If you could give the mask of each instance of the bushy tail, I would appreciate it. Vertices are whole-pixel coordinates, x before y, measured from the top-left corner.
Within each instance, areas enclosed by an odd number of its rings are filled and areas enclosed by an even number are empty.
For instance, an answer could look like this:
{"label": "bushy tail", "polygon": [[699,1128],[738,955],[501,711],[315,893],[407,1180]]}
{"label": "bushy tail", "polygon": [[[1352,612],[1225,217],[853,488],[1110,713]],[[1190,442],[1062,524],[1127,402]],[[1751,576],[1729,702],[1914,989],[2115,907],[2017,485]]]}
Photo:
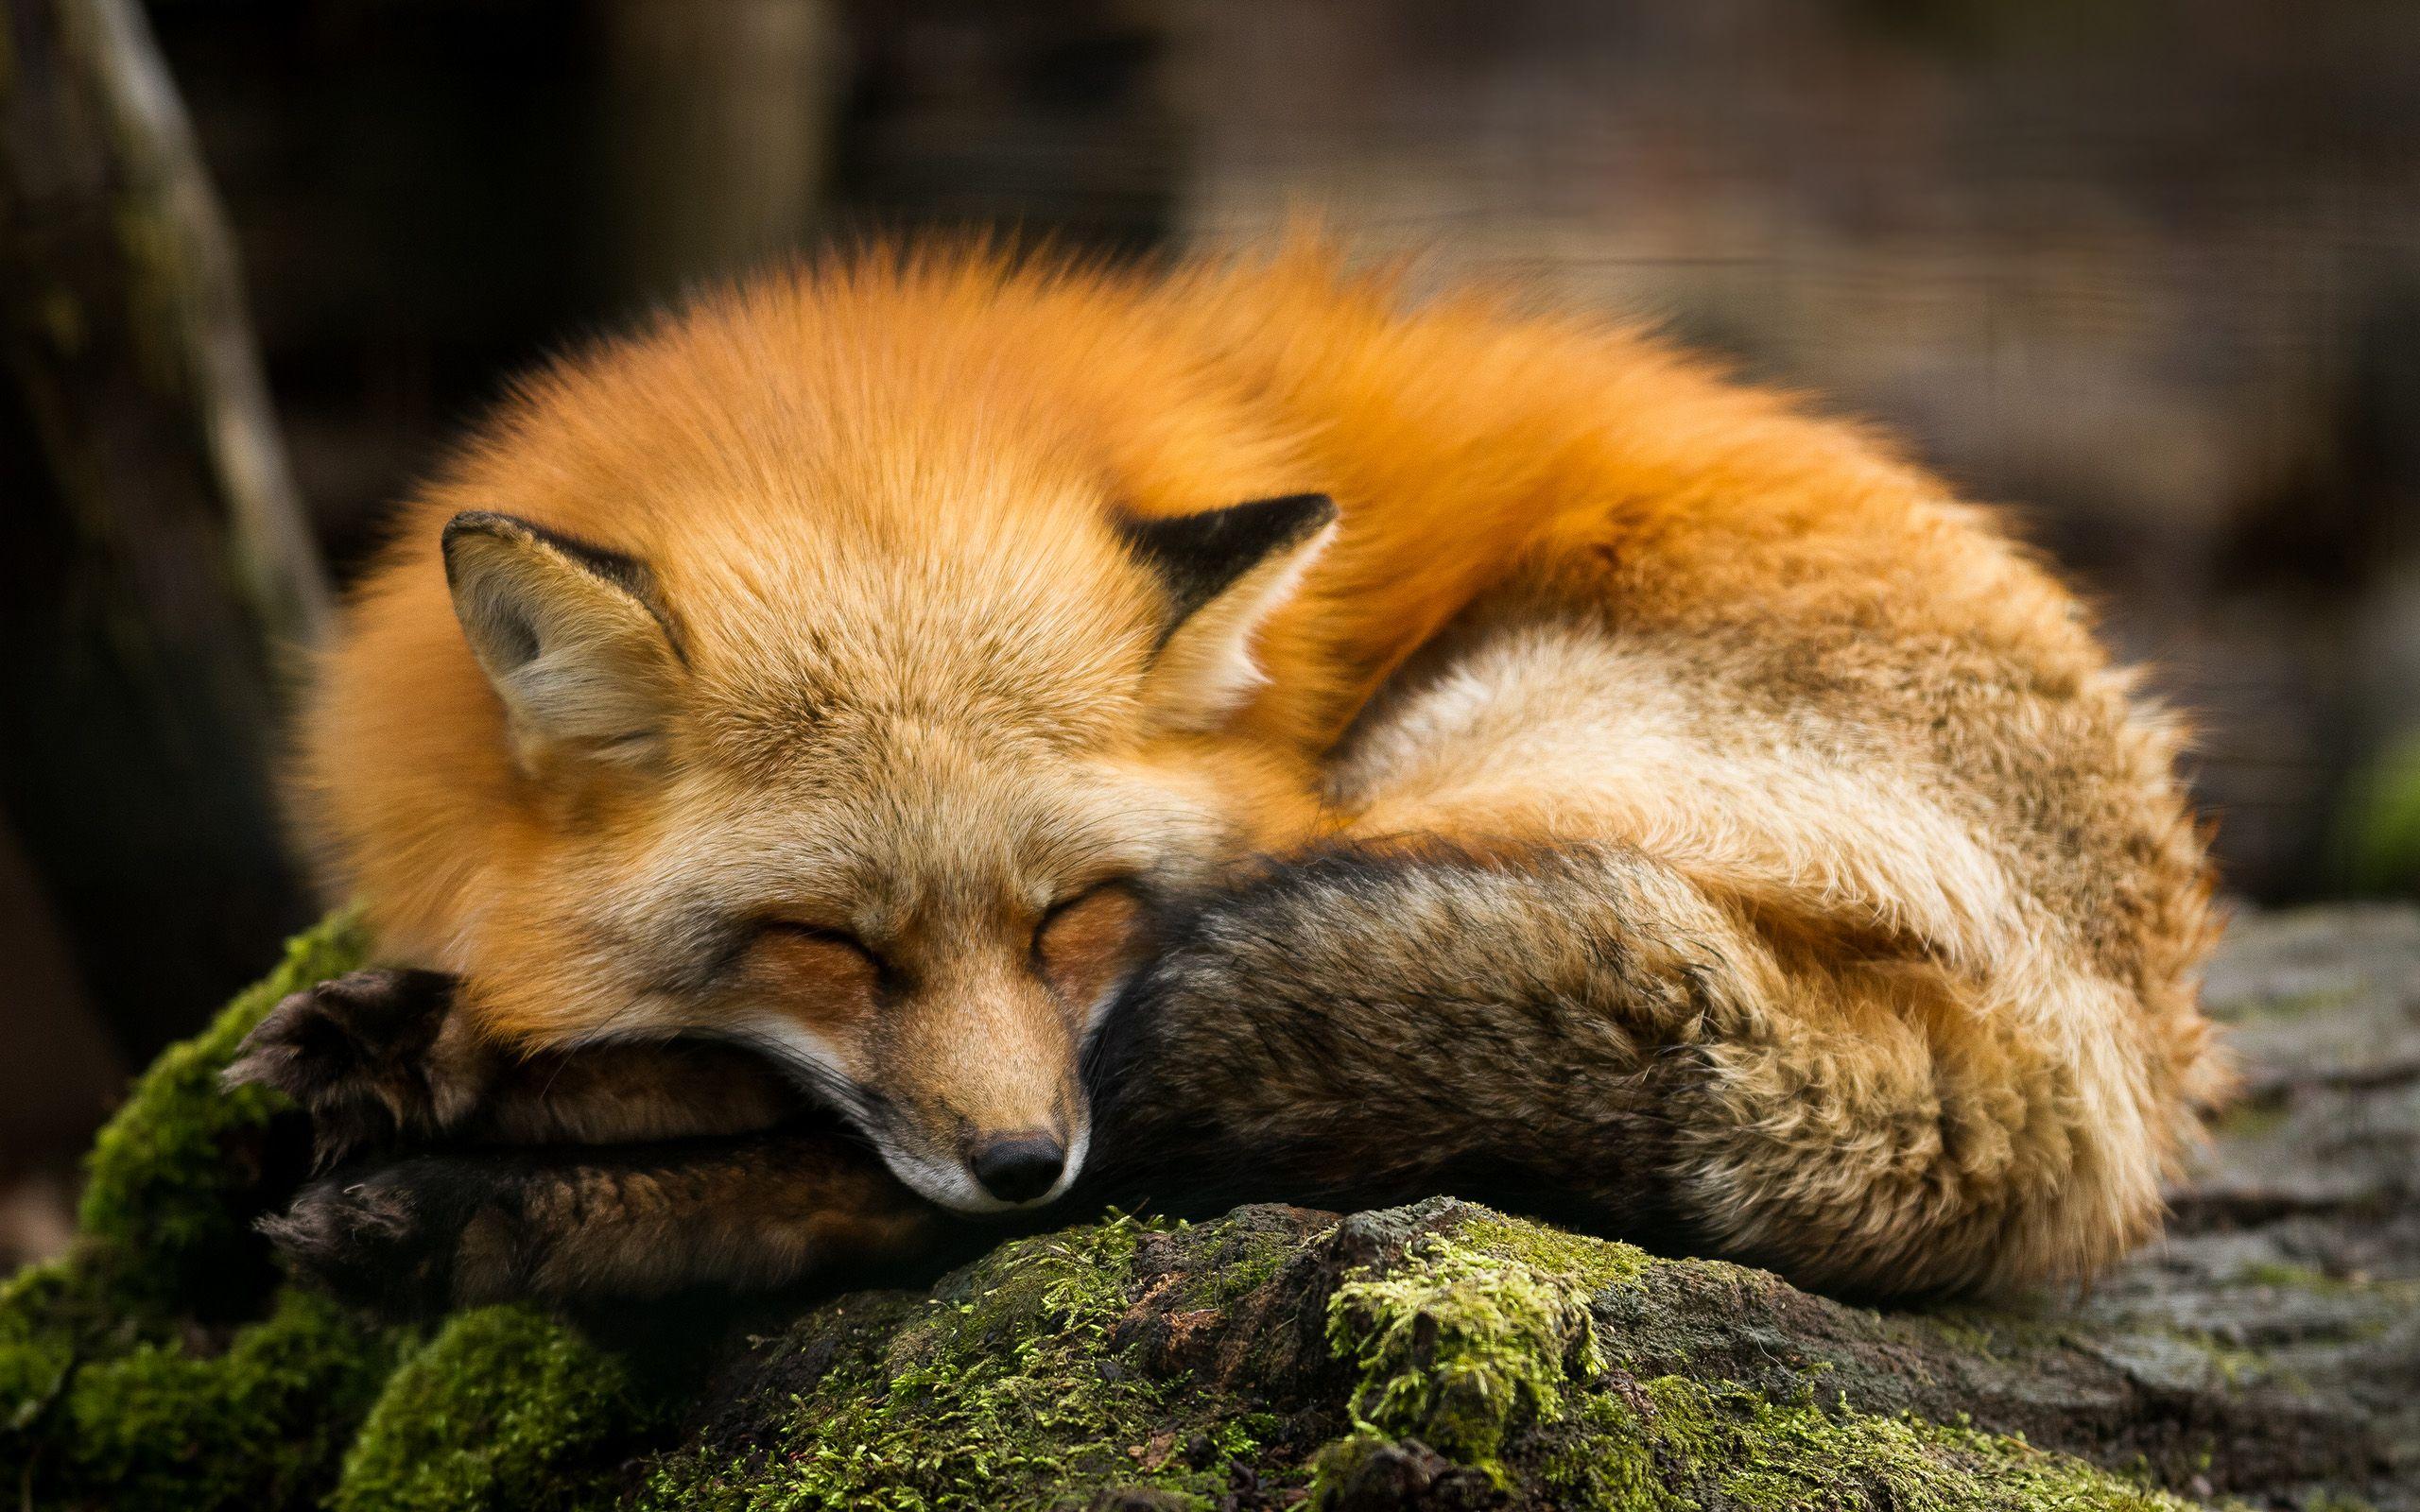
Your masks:
{"label": "bushy tail", "polygon": [[1285,868],[1209,903],[1113,1011],[1093,1054],[1100,1184],[1178,1201],[1260,1197],[1349,1206],[1444,1190],[1772,1267],[1806,1284],[1879,1296],[2028,1280],[2090,1268],[2150,1221],[2150,1192],[2113,1204],[2100,1190],[2110,1171],[2076,1067],[1994,1018],[1987,988],[1907,951],[1714,896],[1636,850],[1609,845],[1502,855],[1437,848],[1340,850]]}

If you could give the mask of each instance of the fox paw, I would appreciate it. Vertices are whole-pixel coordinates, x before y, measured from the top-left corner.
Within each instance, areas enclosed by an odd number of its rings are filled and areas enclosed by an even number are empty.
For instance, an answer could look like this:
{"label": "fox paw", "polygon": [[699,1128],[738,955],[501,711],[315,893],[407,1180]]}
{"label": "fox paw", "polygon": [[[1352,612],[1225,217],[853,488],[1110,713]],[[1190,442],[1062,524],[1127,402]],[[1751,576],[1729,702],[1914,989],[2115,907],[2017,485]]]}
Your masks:
{"label": "fox paw", "polygon": [[432,1135],[441,1124],[441,1093],[432,1058],[452,999],[453,978],[420,971],[358,971],[285,998],[248,1036],[222,1077],[227,1084],[266,1086],[291,1097],[310,1117],[316,1169],[324,1171],[352,1154],[407,1136]]}
{"label": "fox paw", "polygon": [[421,1157],[363,1173],[320,1179],[302,1191],[284,1213],[262,1220],[260,1227],[297,1276],[361,1307],[393,1317],[421,1317],[483,1299],[497,1289],[499,1262],[509,1254],[508,1223],[478,1160]]}

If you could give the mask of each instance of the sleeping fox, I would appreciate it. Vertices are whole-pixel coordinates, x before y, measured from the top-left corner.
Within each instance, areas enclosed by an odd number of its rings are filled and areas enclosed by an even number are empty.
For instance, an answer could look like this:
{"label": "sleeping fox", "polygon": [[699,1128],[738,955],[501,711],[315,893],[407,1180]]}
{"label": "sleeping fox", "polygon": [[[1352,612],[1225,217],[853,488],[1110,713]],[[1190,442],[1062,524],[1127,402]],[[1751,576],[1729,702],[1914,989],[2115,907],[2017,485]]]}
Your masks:
{"label": "sleeping fox", "polygon": [[1978,508],[1867,437],[1615,326],[1529,312],[1501,290],[1410,300],[1400,282],[1300,248],[1144,275],[981,249],[867,252],[748,283],[529,380],[410,505],[319,674],[301,761],[309,827],[403,971],[353,976],[283,1005],[231,1074],[285,1088],[314,1112],[324,1155],[350,1162],[272,1227],[300,1260],[371,1293],[436,1301],[777,1284],[925,1245],[953,1219],[1083,1196],[1363,1202],[1452,1189],[1868,1296],[2000,1287],[2090,1274],[2155,1226],[2161,1182],[2226,1075],[2195,998],[2213,923],[2202,841],[2172,772],[2178,731],[2105,657],[2076,601]]}

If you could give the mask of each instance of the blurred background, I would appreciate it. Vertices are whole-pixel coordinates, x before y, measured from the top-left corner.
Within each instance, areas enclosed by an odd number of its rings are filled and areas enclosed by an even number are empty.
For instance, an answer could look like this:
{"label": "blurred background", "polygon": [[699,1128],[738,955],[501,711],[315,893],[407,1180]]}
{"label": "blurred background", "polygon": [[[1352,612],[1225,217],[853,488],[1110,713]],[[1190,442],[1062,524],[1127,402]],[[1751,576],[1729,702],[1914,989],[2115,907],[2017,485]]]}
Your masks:
{"label": "blurred background", "polygon": [[321,905],[278,823],[276,724],[302,643],[376,540],[381,511],[516,369],[722,274],[866,227],[1010,223],[1125,256],[1245,241],[1308,208],[1374,256],[1418,250],[1423,278],[1514,272],[1566,301],[1629,312],[1900,436],[1972,496],[2004,503],[2103,609],[2116,640],[2203,731],[2193,771],[2233,892],[2255,903],[2420,889],[2420,9],[2399,0],[1495,0],[1468,4],[1340,0],[0,0],[0,305],[11,366],[0,404],[0,1268],[62,1242],[75,1158],[131,1070],[196,1025]]}

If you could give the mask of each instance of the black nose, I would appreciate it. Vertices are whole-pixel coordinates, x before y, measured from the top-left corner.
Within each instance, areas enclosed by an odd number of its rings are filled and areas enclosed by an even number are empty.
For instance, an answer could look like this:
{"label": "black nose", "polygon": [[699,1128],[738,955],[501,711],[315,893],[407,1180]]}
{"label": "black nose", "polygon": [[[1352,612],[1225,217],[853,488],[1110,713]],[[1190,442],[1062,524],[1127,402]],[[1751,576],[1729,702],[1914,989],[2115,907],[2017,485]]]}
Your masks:
{"label": "black nose", "polygon": [[1058,1180],[1064,1164],[1064,1148],[1058,1139],[1037,1131],[984,1137],[973,1144],[967,1161],[977,1181],[993,1196],[1005,1202],[1026,1202],[1042,1195]]}

